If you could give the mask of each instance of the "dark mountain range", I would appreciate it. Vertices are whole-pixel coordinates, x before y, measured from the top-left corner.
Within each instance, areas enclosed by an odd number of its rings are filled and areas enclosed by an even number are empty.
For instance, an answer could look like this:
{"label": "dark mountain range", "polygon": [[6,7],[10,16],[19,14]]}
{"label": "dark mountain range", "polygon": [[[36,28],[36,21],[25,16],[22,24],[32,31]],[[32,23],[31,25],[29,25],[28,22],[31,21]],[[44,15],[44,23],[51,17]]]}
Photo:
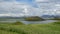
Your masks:
{"label": "dark mountain range", "polygon": [[6,19],[4,18],[9,19],[17,19],[26,18],[24,17],[18,17],[6,16],[0,16],[0,19]]}
{"label": "dark mountain range", "polygon": [[[0,16],[0,20],[1,18],[5,19],[3,18],[10,19],[19,19],[28,17],[32,17],[30,16],[26,16],[18,17],[6,16]],[[56,17],[60,18],[60,15],[43,15],[39,17],[44,18],[52,18]]]}
{"label": "dark mountain range", "polygon": [[60,18],[60,15],[43,15],[40,17],[45,18],[52,18],[56,17]]}

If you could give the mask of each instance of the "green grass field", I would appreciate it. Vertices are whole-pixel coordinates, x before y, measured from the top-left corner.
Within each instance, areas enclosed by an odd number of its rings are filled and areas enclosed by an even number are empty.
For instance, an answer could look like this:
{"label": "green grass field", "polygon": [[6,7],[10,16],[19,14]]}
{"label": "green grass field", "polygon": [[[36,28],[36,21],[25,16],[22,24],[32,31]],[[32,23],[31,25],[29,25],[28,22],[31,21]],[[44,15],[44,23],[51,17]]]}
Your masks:
{"label": "green grass field", "polygon": [[8,24],[0,24],[0,34],[60,34],[60,24],[56,24],[52,23],[53,24],[34,24],[24,25],[20,25]]}

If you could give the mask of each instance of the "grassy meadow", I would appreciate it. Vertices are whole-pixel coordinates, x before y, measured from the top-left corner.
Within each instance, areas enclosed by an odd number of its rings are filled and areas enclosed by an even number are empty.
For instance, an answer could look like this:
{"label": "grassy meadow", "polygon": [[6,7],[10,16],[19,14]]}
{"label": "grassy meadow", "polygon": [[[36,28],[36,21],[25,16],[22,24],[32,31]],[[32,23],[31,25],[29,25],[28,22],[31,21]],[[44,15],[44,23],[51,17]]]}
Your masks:
{"label": "grassy meadow", "polygon": [[21,24],[15,24],[17,23],[13,24],[0,24],[0,34],[60,34],[60,23],[59,25],[60,22],[55,22],[51,24],[29,24],[27,25],[23,24],[19,23]]}

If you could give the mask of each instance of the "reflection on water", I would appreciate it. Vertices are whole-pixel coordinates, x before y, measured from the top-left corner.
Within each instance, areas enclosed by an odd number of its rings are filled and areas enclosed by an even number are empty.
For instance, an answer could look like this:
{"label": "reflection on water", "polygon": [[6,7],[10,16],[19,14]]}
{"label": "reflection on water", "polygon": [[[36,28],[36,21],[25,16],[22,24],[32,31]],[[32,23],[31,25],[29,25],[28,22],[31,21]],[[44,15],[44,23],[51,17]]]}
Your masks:
{"label": "reflection on water", "polygon": [[49,23],[56,22],[56,20],[51,20],[39,21],[26,21],[23,19],[7,19],[5,20],[0,20],[1,23],[5,23],[3,22],[8,23],[13,23],[17,21],[20,21],[24,23],[25,24],[45,24]]}
{"label": "reflection on water", "polygon": [[55,20],[48,20],[44,21],[22,21],[23,23],[28,24],[45,24],[49,23],[56,22]]}

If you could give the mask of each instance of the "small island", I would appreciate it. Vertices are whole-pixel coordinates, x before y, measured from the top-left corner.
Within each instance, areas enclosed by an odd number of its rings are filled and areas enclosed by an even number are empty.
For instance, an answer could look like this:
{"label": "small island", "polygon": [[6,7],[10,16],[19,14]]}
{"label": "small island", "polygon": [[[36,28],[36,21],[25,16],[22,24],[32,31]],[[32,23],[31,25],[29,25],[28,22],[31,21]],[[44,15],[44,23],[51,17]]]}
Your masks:
{"label": "small island", "polygon": [[44,20],[44,19],[38,16],[33,16],[29,17],[26,17],[25,20],[28,21],[40,21]]}

